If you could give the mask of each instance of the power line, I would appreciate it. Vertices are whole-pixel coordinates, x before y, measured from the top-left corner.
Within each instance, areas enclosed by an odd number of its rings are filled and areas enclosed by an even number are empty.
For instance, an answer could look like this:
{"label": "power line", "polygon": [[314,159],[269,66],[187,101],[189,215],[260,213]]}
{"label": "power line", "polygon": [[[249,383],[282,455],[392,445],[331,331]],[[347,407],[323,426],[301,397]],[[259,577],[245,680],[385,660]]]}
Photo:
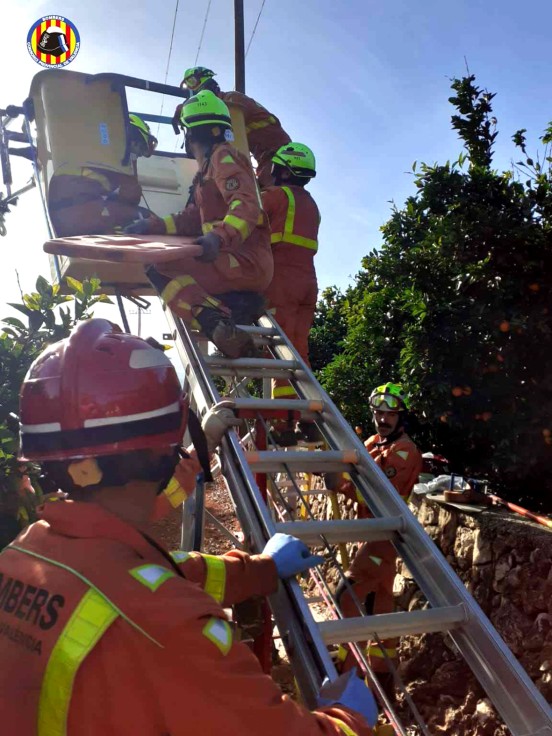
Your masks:
{"label": "power line", "polygon": [[261,16],[266,0],[263,0],[262,3],[260,10],[255,23],[254,27],[245,52],[245,57],[246,59],[248,53],[256,31]]}
{"label": "power line", "polygon": [[[169,51],[168,56],[164,81],[165,85],[167,82],[171,58],[172,54],[173,44],[176,24],[179,5],[179,0],[176,0],[176,4],[174,13],[172,30],[171,34]],[[165,96],[163,94],[160,111],[160,115],[162,115],[164,106]],[[160,123],[158,123],[157,132],[157,138],[159,135]]]}
{"label": "power line", "polygon": [[203,40],[206,27],[210,9],[212,0],[209,0],[207,7],[200,39],[194,64],[196,67],[199,56]]}

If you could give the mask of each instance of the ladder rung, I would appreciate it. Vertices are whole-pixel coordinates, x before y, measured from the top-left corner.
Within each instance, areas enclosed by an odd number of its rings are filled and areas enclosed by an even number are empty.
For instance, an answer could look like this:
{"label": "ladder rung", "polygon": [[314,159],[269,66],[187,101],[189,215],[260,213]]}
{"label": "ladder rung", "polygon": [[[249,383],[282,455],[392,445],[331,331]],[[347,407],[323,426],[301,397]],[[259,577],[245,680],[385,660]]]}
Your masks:
{"label": "ladder rung", "polygon": [[347,465],[358,463],[358,454],[356,450],[346,450],[344,451],[255,451],[245,453],[248,464],[254,472],[277,472],[282,471],[284,465],[298,472],[326,471],[327,472],[338,471],[347,472]]}
{"label": "ladder rung", "polygon": [[292,535],[297,537],[307,544],[315,545],[320,543],[320,534],[324,536],[329,543],[368,541],[380,541],[392,539],[395,533],[404,530],[404,517],[390,517],[383,518],[318,521],[305,521],[276,523],[276,531]]}
{"label": "ladder rung", "polygon": [[456,628],[467,621],[467,617],[464,603],[453,606],[449,606],[419,611],[391,613],[356,617],[324,622],[319,624],[319,628],[322,638],[326,644],[335,644],[364,641],[370,639],[371,634],[375,633],[381,638],[397,637],[406,635],[446,631]]}
{"label": "ladder rung", "polygon": [[298,363],[293,360],[281,360],[261,358],[241,358],[233,359],[216,356],[211,356],[205,360],[206,365],[213,368],[218,368],[227,367],[235,369],[268,369],[277,368],[280,370],[292,371],[298,368]]}
{"label": "ladder rung", "polygon": [[241,331],[247,332],[251,334],[256,335],[270,337],[280,337],[279,332],[273,328],[262,327],[254,325],[237,325]]}
{"label": "ladder rung", "polygon": [[254,398],[241,398],[235,400],[236,409],[246,409],[263,411],[278,410],[318,413],[322,412],[325,404],[321,401],[315,400],[258,399]]}

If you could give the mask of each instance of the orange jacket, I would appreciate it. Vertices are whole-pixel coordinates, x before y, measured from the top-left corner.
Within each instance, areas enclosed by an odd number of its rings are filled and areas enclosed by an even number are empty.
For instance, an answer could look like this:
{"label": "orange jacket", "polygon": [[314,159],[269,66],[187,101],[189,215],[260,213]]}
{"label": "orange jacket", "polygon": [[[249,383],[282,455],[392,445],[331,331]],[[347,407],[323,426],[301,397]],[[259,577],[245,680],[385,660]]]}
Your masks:
{"label": "orange jacket", "polygon": [[222,238],[221,249],[228,252],[244,251],[261,246],[266,247],[269,239],[268,220],[262,209],[260,196],[250,163],[245,156],[231,145],[222,143],[214,146],[211,155],[206,161],[194,179],[193,188],[194,202],[188,205],[183,211],[152,223],[153,231],[192,236],[213,231]]}
{"label": "orange jacket", "polygon": [[227,104],[232,104],[241,109],[244,116],[244,120],[249,147],[258,164],[269,155],[273,154],[283,145],[291,141],[290,136],[286,133],[277,117],[272,114],[252,98],[240,92],[233,91],[219,93],[219,97]]}
{"label": "orange jacket", "polygon": [[[388,444],[377,434],[370,437],[364,444],[369,453],[391,482],[402,498],[407,501],[422,469],[422,459],[421,454],[413,441],[405,432],[404,433],[395,440]],[[356,492],[356,487],[349,481],[344,480],[336,490],[359,503],[359,517],[365,517],[370,515],[362,496]]]}
{"label": "orange jacket", "polygon": [[282,695],[270,678],[261,674],[258,663],[245,645],[232,642],[232,632],[217,598],[227,604],[254,593],[267,594],[277,586],[275,565],[269,558],[232,552],[218,559],[176,552],[173,566],[166,555],[132,526],[94,504],[59,501],[43,506],[42,519],[23,532],[0,556],[0,680],[2,691],[0,718],[5,734],[49,736],[56,734],[87,736],[146,736],[202,734],[206,736],[259,734],[299,736],[338,735],[343,724],[364,736],[371,733],[360,718],[343,707],[312,714]]}
{"label": "orange jacket", "polygon": [[318,233],[320,221],[320,215],[317,205],[308,191],[301,187],[292,185],[270,187],[262,191],[262,199],[263,207],[269,219],[271,231],[271,241],[274,257],[279,259],[282,263],[314,269],[313,260],[318,248]]}

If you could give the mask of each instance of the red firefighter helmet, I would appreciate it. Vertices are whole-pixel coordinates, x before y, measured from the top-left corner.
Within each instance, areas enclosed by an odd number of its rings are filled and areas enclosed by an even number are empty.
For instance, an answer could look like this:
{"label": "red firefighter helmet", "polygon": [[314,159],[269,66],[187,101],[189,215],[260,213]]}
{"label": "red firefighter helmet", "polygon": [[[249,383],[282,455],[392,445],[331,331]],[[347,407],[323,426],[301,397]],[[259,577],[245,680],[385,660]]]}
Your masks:
{"label": "red firefighter helmet", "polygon": [[20,394],[21,459],[35,461],[75,459],[181,445],[187,424],[188,402],[184,396],[174,367],[164,353],[140,338],[122,332],[119,327],[104,319],[92,319],[80,323],[67,338],[48,347],[32,364],[23,382]]}

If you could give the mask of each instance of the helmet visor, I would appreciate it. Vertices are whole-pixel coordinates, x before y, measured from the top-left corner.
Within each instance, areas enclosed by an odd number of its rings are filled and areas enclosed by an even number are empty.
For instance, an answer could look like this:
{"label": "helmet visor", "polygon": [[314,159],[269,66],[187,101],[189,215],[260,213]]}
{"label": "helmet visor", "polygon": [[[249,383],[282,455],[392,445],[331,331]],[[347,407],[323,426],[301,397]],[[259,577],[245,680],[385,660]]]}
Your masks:
{"label": "helmet visor", "polygon": [[372,409],[376,409],[380,411],[399,411],[404,409],[404,404],[400,398],[391,394],[385,393],[387,394],[378,394],[370,398],[370,405]]}

